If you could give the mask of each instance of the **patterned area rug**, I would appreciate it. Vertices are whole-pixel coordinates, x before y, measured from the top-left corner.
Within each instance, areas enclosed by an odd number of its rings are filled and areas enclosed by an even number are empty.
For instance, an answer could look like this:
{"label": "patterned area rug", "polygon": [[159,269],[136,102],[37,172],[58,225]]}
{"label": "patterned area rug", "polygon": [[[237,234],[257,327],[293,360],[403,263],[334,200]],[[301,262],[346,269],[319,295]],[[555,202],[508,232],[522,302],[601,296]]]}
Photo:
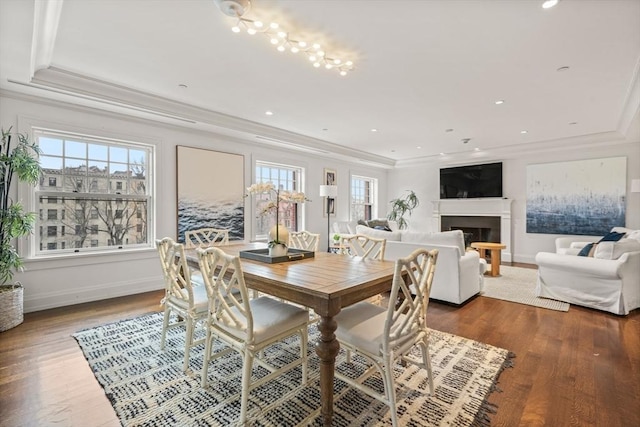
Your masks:
{"label": "patterned area rug", "polygon": [[[123,426],[230,426],[238,418],[240,409],[239,397],[242,359],[235,351],[209,366],[209,387],[203,390],[199,384],[203,344],[192,350],[190,369],[186,374],[182,372],[184,330],[179,328],[170,329],[165,351],[159,349],[162,320],[161,312],[81,331],[74,334],[91,368],[113,406]],[[396,366],[398,405],[401,426],[485,426],[490,424],[488,414],[496,409],[486,398],[496,389],[497,379],[504,368],[511,366],[513,354],[505,350],[449,334],[431,330],[430,342],[436,396],[429,396],[425,371],[410,365],[406,368]],[[255,390],[250,395],[249,413],[251,426],[320,426],[319,409],[320,405],[318,359],[311,344],[309,350],[309,381],[305,387],[296,389],[301,379],[301,369],[295,369]],[[334,393],[334,426],[391,426],[389,410],[387,406],[337,380]],[[275,363],[285,364],[299,353],[298,339],[292,338],[284,344],[271,347],[265,351],[264,357]],[[355,356],[348,365],[340,352],[337,368],[344,372],[363,370],[363,360]],[[309,342],[315,342],[319,333],[313,324],[309,329]],[[375,376],[367,380],[381,388],[381,378]],[[254,367],[253,376],[259,376],[265,373]],[[221,348],[221,342],[213,345]]]}
{"label": "patterned area rug", "polygon": [[535,296],[535,289],[537,281],[537,270],[535,269],[506,266],[500,266],[501,276],[493,277],[485,276],[483,289],[481,295],[487,297],[539,307],[554,310],[567,312],[570,306],[568,303]]}

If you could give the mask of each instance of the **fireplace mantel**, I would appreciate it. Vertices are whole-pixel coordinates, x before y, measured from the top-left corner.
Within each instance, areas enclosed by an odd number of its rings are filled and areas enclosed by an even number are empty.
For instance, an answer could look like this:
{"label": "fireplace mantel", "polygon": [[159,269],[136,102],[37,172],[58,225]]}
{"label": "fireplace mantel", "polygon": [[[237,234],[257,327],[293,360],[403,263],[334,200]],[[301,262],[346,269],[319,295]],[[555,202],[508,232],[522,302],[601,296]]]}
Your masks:
{"label": "fireplace mantel", "polygon": [[494,198],[484,198],[480,199],[445,199],[433,201],[432,229],[437,230],[441,230],[441,216],[496,216],[500,217],[501,236],[501,243],[507,246],[502,252],[502,259],[507,262],[512,262],[511,225],[511,219],[512,199]]}

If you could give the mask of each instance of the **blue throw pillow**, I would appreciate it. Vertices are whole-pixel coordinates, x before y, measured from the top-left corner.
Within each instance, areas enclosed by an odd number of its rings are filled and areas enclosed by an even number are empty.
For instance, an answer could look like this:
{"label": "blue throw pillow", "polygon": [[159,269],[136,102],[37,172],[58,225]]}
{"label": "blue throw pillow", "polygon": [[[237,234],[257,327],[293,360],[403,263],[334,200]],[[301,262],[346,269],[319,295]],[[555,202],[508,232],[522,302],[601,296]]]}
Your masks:
{"label": "blue throw pillow", "polygon": [[610,241],[611,241],[615,242],[620,240],[625,234],[626,233],[610,232],[602,238],[601,238],[599,242]]}
{"label": "blue throw pillow", "polygon": [[594,244],[595,243],[589,243],[583,247],[578,254],[578,256],[581,256],[588,257],[591,250]]}

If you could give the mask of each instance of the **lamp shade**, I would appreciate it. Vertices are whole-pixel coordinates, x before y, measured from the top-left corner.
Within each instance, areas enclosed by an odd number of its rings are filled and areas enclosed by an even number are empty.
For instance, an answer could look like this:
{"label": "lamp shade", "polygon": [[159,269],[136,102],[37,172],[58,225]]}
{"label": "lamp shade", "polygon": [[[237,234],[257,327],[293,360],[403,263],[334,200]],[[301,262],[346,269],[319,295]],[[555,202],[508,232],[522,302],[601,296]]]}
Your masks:
{"label": "lamp shade", "polygon": [[629,190],[633,193],[639,193],[640,191],[640,179],[632,179],[631,184],[631,190]]}
{"label": "lamp shade", "polygon": [[329,198],[337,197],[338,193],[338,189],[336,185],[320,185],[320,188],[319,193],[320,197],[331,197]]}

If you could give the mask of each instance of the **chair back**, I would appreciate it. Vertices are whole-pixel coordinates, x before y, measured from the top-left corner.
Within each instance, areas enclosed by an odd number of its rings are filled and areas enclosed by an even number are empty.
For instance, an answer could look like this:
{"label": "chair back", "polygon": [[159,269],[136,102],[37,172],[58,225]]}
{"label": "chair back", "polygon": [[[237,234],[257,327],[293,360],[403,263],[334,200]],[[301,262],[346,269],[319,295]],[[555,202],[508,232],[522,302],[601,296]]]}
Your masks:
{"label": "chair back", "polygon": [[375,238],[359,234],[349,236],[343,236],[341,244],[343,253],[353,256],[361,257],[364,259],[371,259],[384,260],[384,256],[386,245],[386,239]]}
{"label": "chair back", "polygon": [[185,244],[188,249],[195,248],[199,248],[213,246],[229,245],[229,230],[225,229],[207,228],[202,228],[185,232]]}
{"label": "chair back", "polygon": [[239,257],[227,254],[221,249],[217,247],[210,247],[205,249],[201,248],[197,249],[200,268],[208,294],[210,315],[213,317],[212,322],[216,322],[224,327],[228,331],[235,331],[234,336],[245,336],[248,343],[253,342],[253,319],[250,304],[250,299]]}
{"label": "chair back", "polygon": [[163,303],[167,300],[182,300],[188,303],[190,307],[194,307],[194,298],[190,272],[187,262],[184,250],[184,245],[176,242],[171,237],[166,237],[160,240],[156,240],[156,245],[160,259],[165,282],[165,296]]}
{"label": "chair back", "polygon": [[414,337],[420,333],[426,333],[426,318],[428,302],[438,254],[438,250],[429,250],[421,248],[416,250],[406,257],[396,260],[392,287],[389,301],[401,301],[396,304],[390,303],[385,324],[383,344],[383,351],[388,354],[398,345],[407,342],[416,342],[407,338]]}
{"label": "chair back", "polygon": [[299,232],[290,232],[289,237],[289,243],[288,245],[290,248],[306,250],[316,252],[318,251],[320,236],[320,234],[312,233],[305,231],[301,231]]}

